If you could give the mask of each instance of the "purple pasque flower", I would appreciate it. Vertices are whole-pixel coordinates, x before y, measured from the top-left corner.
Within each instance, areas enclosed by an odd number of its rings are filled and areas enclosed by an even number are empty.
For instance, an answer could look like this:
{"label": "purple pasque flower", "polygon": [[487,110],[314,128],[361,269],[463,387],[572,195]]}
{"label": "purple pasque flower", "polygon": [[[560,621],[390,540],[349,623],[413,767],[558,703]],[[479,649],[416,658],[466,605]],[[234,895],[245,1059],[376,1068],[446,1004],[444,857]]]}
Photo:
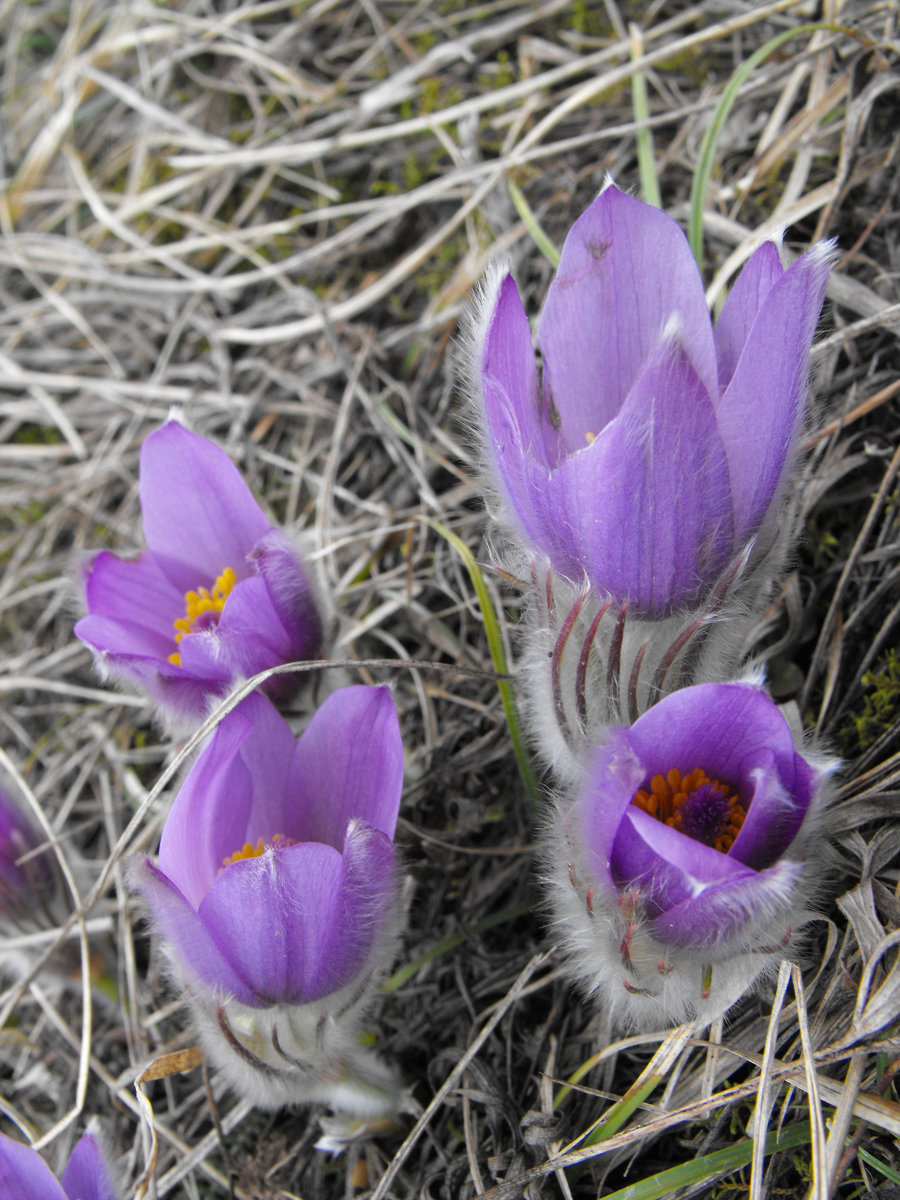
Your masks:
{"label": "purple pasque flower", "polygon": [[[142,445],[140,457],[140,494],[147,549],[135,560],[124,560],[106,551],[95,555],[84,575],[83,585],[88,614],[75,625],[75,634],[93,648],[102,669],[140,683],[163,709],[181,719],[205,716],[211,697],[223,696],[237,679],[283,663],[314,658],[320,653],[323,636],[322,618],[310,578],[295,548],[282,531],[271,526],[229,457],[217,445],[172,420],[150,435]],[[263,689],[276,701],[286,701],[298,689],[299,675],[279,675],[268,680]]]}
{"label": "purple pasque flower", "polygon": [[[19,980],[32,973],[36,958],[40,959],[42,986],[54,996],[63,988],[80,982],[83,969],[77,943],[69,939],[57,940],[51,958],[45,955],[46,939],[42,935],[61,930],[72,914],[72,884],[81,896],[89,889],[90,871],[76,848],[67,841],[62,847],[52,845],[52,827],[45,821],[43,826],[6,789],[0,781],[0,948],[0,979]],[[97,952],[102,955],[102,943]]]}
{"label": "purple pasque flower", "polygon": [[697,1017],[709,1021],[732,1004],[763,969],[776,964],[806,913],[815,868],[808,857],[816,839],[815,821],[822,804],[822,784],[833,765],[796,752],[792,732],[778,708],[756,683],[714,683],[685,688],[666,697],[630,727],[611,727],[592,756],[578,797],[560,813],[550,832],[556,923],[569,948],[571,970],[621,1023],[646,1026],[680,1022]]}
{"label": "purple pasque flower", "polygon": [[30,930],[43,913],[48,924],[55,923],[57,900],[63,888],[51,851],[37,851],[47,841],[0,783],[0,929],[9,936]]}
{"label": "purple pasque flower", "polygon": [[0,1133],[0,1195],[6,1200],[117,1200],[117,1193],[114,1187],[98,1141],[94,1133],[87,1131],[75,1147],[58,1182],[44,1161],[35,1150]]}
{"label": "purple pasque flower", "polygon": [[319,708],[298,741],[265,697],[253,693],[223,719],[177,794],[162,835],[158,867],[144,857],[134,862],[130,883],[142,893],[161,939],[187,992],[208,1053],[236,1085],[265,1106],[324,1094],[316,1087],[326,1074],[331,1085],[354,1046],[355,1023],[394,947],[397,899],[394,835],[402,784],[403,758],[397,714],[387,688],[354,686],[336,690]]}
{"label": "purple pasque flower", "polygon": [[487,298],[478,326],[476,374],[487,459],[514,529],[563,576],[578,586],[584,581],[643,616],[660,617],[699,601],[754,538],[759,559],[775,538],[775,516],[805,405],[808,355],[823,300],[828,270],[827,248],[817,247],[785,270],[774,245],[766,242],[753,254],[736,283],[713,330],[700,275],[683,231],[669,216],[609,185],[571,227],[537,332],[543,377],[537,371],[528,320],[511,274],[505,276]]}

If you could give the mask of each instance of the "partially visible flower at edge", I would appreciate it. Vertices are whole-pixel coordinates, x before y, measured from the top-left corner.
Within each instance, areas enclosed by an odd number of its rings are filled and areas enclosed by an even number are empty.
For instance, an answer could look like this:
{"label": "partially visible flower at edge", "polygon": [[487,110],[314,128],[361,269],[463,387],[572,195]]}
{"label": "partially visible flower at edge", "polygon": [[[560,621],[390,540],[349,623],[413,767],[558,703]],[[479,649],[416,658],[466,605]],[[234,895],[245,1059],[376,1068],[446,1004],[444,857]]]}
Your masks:
{"label": "partially visible flower at edge", "polygon": [[[309,575],[293,545],[282,531],[271,526],[229,456],[214,443],[171,420],[144,440],[140,457],[140,494],[147,549],[135,560],[123,560],[108,552],[97,553],[84,572],[83,588],[88,614],[76,623],[75,634],[94,650],[100,670],[139,682],[166,713],[185,721],[204,717],[213,698],[225,695],[235,681],[276,665],[318,657],[322,647],[323,620]],[[295,693],[303,677],[294,673],[272,677],[263,688],[274,701],[285,702]]]}
{"label": "partially visible flower at edge", "polygon": [[28,1146],[0,1133],[0,1195],[5,1200],[117,1200],[117,1195],[96,1134],[89,1129],[77,1143],[69,1158],[59,1182],[39,1154]]}
{"label": "partially visible flower at edge", "polygon": [[[49,844],[52,834],[44,831],[29,811],[15,798],[20,790],[14,771],[9,773],[11,792],[0,781],[0,979],[22,979],[40,960],[41,986],[52,995],[73,984],[80,987],[85,966],[76,940],[62,936],[73,907],[72,884],[79,897],[85,895],[91,882],[91,869],[69,837],[56,845]],[[112,968],[109,960],[110,944],[102,937],[93,942],[89,968],[93,978]],[[59,934],[49,959],[46,954],[48,935]]]}
{"label": "partially visible flower at edge", "polygon": [[394,835],[402,785],[403,759],[397,715],[388,689],[355,686],[336,690],[319,708],[298,741],[265,698],[253,693],[224,718],[179,790],[163,831],[158,867],[145,857],[132,862],[129,883],[144,896],[157,931],[187,993],[206,1052],[235,1088],[263,1107],[316,1099],[362,1115],[393,1111],[397,1102],[394,1078],[375,1056],[361,1049],[355,1036],[380,976],[394,952],[399,920]]}
{"label": "partially visible flower at edge", "polygon": [[20,913],[29,916],[33,913],[36,899],[40,899],[51,880],[51,871],[44,855],[31,854],[44,839],[27,818],[19,806],[0,783],[0,918],[17,924]]}
{"label": "partially visible flower at edge", "polygon": [[611,727],[588,763],[585,781],[574,801],[563,801],[548,825],[546,842],[555,930],[568,952],[569,971],[619,1026],[654,1028],[698,1018],[707,1023],[733,1004],[760,973],[777,966],[792,948],[797,930],[812,916],[809,906],[822,883],[815,858],[826,780],[836,764],[795,750],[793,735],[782,713],[755,682],[690,686],[665,698],[630,727]]}
{"label": "partially visible flower at edge", "polygon": [[[6,939],[29,933],[40,927],[50,928],[63,922],[68,915],[69,896],[53,852],[47,845],[44,835],[0,782],[0,930]],[[16,972],[21,959],[6,945],[0,968],[0,974],[7,970]]]}
{"label": "partially visible flower at edge", "polygon": [[584,581],[642,616],[660,617],[698,602],[751,541],[755,562],[767,553],[778,534],[776,518],[806,401],[808,356],[824,296],[829,267],[829,246],[816,246],[785,271],[774,243],[761,244],[744,267],[713,330],[700,275],[683,231],[669,216],[609,185],[571,227],[537,332],[543,378],[538,377],[529,323],[511,274],[493,282],[473,323],[471,375],[489,470],[496,478],[511,528],[558,573],[578,586]]}

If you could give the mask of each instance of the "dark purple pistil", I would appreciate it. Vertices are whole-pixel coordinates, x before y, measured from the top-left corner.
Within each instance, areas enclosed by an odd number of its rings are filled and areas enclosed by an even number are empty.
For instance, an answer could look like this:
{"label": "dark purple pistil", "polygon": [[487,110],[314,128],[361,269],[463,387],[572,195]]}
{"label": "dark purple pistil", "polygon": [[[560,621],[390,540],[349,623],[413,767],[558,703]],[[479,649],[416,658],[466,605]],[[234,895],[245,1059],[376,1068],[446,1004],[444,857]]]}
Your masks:
{"label": "dark purple pistil", "polygon": [[731,798],[710,784],[704,784],[686,798],[681,807],[681,818],[680,831],[688,836],[709,846],[714,847],[717,840],[730,822]]}

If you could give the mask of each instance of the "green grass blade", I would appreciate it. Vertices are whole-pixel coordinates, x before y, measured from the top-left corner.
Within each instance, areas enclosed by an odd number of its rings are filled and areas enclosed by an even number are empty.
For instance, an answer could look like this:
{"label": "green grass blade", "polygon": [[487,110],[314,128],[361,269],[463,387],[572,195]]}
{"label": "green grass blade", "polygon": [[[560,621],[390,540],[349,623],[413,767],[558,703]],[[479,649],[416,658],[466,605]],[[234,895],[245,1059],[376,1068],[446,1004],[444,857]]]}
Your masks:
{"label": "green grass blade", "polygon": [[381,985],[381,992],[395,992],[410,978],[431,961],[450,951],[470,938],[531,911],[532,905],[527,902],[493,914],[460,933],[452,935],[433,946],[416,959],[400,968]]}
{"label": "green grass blade", "polygon": [[507,180],[508,191],[519,216],[536,245],[555,268],[559,265],[560,253],[538,222],[524,195],[517,185],[511,180]]}
{"label": "green grass blade", "polygon": [[[661,197],[655,165],[654,148],[651,130],[646,127],[636,130],[636,147],[642,195],[646,202],[661,208]],[[631,79],[633,112],[636,122],[646,122],[649,118],[649,107],[647,98],[646,79],[643,71],[635,71]],[[640,28],[633,24],[629,27],[630,39],[630,50],[632,62],[638,59],[643,55],[643,44]]]}
{"label": "green grass blade", "polygon": [[672,1029],[641,1073],[620,1099],[614,1103],[578,1141],[583,1147],[607,1140],[617,1132],[657,1086],[663,1082],[688,1043],[694,1031],[694,1025],[688,1024]]}
{"label": "green grass blade", "polygon": [[581,1079],[591,1071],[601,1059],[605,1053],[605,1047],[599,1050],[582,1063],[569,1077],[566,1083],[559,1088],[554,1097],[553,1104],[554,1112],[558,1109],[568,1096],[572,1094],[575,1086],[579,1083]]}
{"label": "green grass blade", "polygon": [[521,777],[533,808],[538,812],[541,808],[541,798],[537,779],[526,746],[519,720],[512,684],[508,677],[508,667],[499,622],[482,572],[470,550],[462,540],[442,523],[431,518],[426,518],[427,524],[448,541],[458,553],[466,568],[476,592],[481,610],[493,666],[499,676],[498,687]]}
{"label": "green grass blade", "polygon": [[602,1119],[584,1138],[581,1144],[586,1146],[607,1140],[617,1132],[660,1083],[660,1076],[652,1076],[643,1083],[634,1087],[619,1101],[613,1104]]}
{"label": "green grass blade", "polygon": [[835,29],[840,27],[819,23],[808,23],[782,32],[771,39],[753,53],[731,76],[714,111],[712,120],[703,138],[692,183],[690,201],[690,214],[688,230],[690,244],[698,265],[702,268],[702,239],[703,213],[718,140],[722,129],[740,88],[751,73],[771,54],[791,38],[825,29]]}
{"label": "green grass blade", "polygon": [[860,1160],[873,1169],[879,1172],[889,1180],[895,1184],[900,1185],[900,1173],[881,1160],[869,1151],[861,1147],[857,1148],[857,1154]]}
{"label": "green grass blade", "polygon": [[[744,1139],[734,1145],[658,1173],[605,1196],[604,1200],[666,1200],[681,1188],[700,1184],[727,1172],[733,1172],[750,1163],[754,1144],[750,1139]],[[808,1144],[811,1137],[811,1125],[806,1122],[789,1126],[780,1132],[772,1132],[766,1137],[764,1151],[766,1155]]]}

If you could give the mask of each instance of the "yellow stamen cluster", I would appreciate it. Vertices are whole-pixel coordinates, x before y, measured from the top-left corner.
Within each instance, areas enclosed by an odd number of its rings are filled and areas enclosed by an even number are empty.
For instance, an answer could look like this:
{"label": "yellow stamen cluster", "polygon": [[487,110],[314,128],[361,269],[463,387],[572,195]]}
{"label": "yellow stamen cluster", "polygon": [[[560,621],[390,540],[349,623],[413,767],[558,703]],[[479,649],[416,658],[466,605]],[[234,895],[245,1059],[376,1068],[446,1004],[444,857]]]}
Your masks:
{"label": "yellow stamen cluster", "polygon": [[730,850],[744,822],[746,815],[738,794],[731,791],[729,786],[716,780],[711,780],[702,768],[698,768],[683,776],[678,769],[672,768],[666,776],[658,775],[652,778],[649,791],[642,789],[635,793],[632,803],[650,815],[670,826],[691,836],[691,832],[684,829],[684,807],[694,794],[702,788],[707,787],[726,803],[711,845],[717,850],[724,853]]}
{"label": "yellow stamen cluster", "polygon": [[[185,616],[174,621],[176,645],[180,642],[185,635],[195,632],[195,623],[202,614],[210,611],[221,612],[229,595],[236,583],[236,574],[233,568],[227,566],[217,578],[211,591],[202,586],[196,591],[188,591],[185,595]],[[181,665],[180,653],[176,652],[169,656],[169,661],[175,665]]]}
{"label": "yellow stamen cluster", "polygon": [[254,858],[261,857],[267,848],[293,844],[292,840],[281,834],[277,834],[267,843],[263,838],[259,838],[255,845],[248,842],[244,844],[242,848],[224,859],[220,871],[238,861]]}

